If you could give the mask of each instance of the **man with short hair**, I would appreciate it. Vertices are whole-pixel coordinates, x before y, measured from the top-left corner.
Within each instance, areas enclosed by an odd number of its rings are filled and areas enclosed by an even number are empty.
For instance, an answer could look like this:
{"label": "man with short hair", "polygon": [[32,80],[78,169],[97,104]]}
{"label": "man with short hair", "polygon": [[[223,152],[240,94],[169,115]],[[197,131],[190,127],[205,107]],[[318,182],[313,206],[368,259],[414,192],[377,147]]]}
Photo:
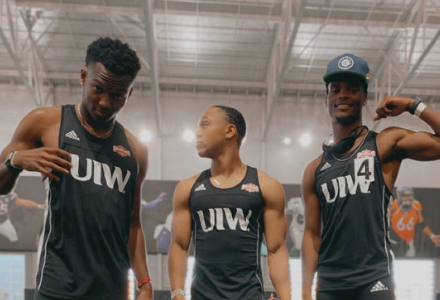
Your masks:
{"label": "man with short hair", "polygon": [[37,289],[35,300],[64,299],[126,299],[129,267],[133,268],[135,276],[139,282],[140,300],[152,300],[152,290],[147,265],[144,239],[139,217],[142,185],[147,171],[147,149],[115,119],[120,110],[124,107],[133,90],[133,82],[140,68],[139,59],[134,51],[120,41],[107,38],[100,38],[88,45],[85,68],[81,69],[80,81],[83,86],[82,100],[78,104],[34,109],[20,122],[9,144],[1,153],[0,160],[4,162],[0,168],[0,194],[8,193],[14,186],[21,170],[36,171],[42,173],[47,193],[48,210],[41,239],[42,246],[37,275]]}
{"label": "man with short hair", "polygon": [[324,153],[309,164],[304,173],[302,189],[305,206],[306,227],[302,247],[303,281],[303,300],[311,300],[312,284],[315,271],[317,271],[317,300],[389,300],[394,299],[394,285],[392,277],[392,256],[388,234],[387,209],[400,166],[404,158],[424,161],[440,159],[440,113],[428,107],[418,99],[393,96],[386,96],[377,108],[375,120],[397,116],[405,112],[413,114],[428,124],[435,133],[418,132],[396,127],[387,128],[378,133],[371,131],[362,124],[362,109],[367,103],[367,92],[370,75],[367,62],[360,57],[347,53],[333,59],[328,65],[324,80],[326,84],[327,94],[325,102],[331,119],[333,132],[332,142],[323,145]]}
{"label": "man with short hair", "polygon": [[239,149],[246,134],[246,123],[241,113],[234,108],[223,106],[213,106],[206,110],[199,122],[196,146],[199,156],[211,159],[211,168],[179,183],[176,188],[173,201],[172,239],[169,251],[169,276],[172,293],[172,300],[183,300],[185,296],[183,291],[187,269],[188,251],[192,237],[194,244],[195,261],[191,291],[191,300],[228,300],[232,299],[249,300],[263,299],[263,280],[261,272],[260,251],[264,233],[268,251],[268,261],[271,279],[280,300],[290,300],[289,260],[285,240],[286,236],[285,197],[281,184],[261,171],[244,164],[240,158]]}

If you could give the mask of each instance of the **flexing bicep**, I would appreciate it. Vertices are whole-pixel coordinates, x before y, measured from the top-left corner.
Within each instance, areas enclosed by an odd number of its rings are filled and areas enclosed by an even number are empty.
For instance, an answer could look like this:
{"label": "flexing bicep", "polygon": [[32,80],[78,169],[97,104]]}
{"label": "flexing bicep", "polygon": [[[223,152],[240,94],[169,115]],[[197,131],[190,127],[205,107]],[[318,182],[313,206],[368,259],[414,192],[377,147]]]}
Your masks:
{"label": "flexing bicep", "polygon": [[426,132],[415,132],[407,129],[397,128],[396,131],[397,140],[395,146],[395,152],[399,153],[402,158],[407,158],[416,160],[421,161],[429,161],[433,160],[440,159],[440,137],[430,133]]}
{"label": "flexing bicep", "polygon": [[285,244],[287,225],[285,213],[285,195],[284,190],[280,183],[270,177],[260,179],[260,184],[265,203],[263,214],[264,222],[264,228],[267,247],[269,253],[274,253]]}
{"label": "flexing bicep", "polygon": [[189,248],[191,236],[191,213],[189,205],[189,196],[193,181],[189,180],[186,180],[179,183],[176,188],[174,193],[173,200],[173,206],[172,231],[172,243],[176,244],[181,248],[185,250]]}

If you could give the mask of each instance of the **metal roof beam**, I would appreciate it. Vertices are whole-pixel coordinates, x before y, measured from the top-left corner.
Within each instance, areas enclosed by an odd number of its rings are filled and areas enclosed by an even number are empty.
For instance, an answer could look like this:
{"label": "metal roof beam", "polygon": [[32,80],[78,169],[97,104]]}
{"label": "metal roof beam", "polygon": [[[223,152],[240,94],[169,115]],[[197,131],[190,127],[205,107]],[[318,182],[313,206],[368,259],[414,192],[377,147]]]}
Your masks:
{"label": "metal roof beam", "polygon": [[[283,56],[283,60],[281,66],[281,70],[276,75],[276,85],[273,94],[267,94],[269,107],[267,114],[263,135],[263,139],[266,139],[270,128],[271,123],[279,98],[283,82],[289,66],[289,62],[291,58],[293,46],[300,26],[302,17],[304,13],[307,0],[301,0],[295,20],[293,28],[290,35],[286,51],[282,47]],[[286,22],[287,24],[285,28],[287,33],[290,28],[290,12]],[[287,4],[291,9],[291,1],[288,0]]]}
{"label": "metal roof beam", "polygon": [[158,57],[156,42],[154,23],[153,8],[153,2],[148,0],[142,0],[142,7],[146,38],[146,42],[148,57],[149,72],[151,83],[152,92],[154,105],[155,109],[155,117],[157,133],[158,136],[161,136],[162,131],[161,120],[161,109],[159,97],[159,70],[157,57]]}
{"label": "metal roof beam", "polygon": [[[212,79],[203,79],[181,78],[164,77],[159,79],[159,84],[173,85],[178,86],[204,86],[226,88],[226,87],[242,89],[252,89],[265,91],[267,87],[267,82],[247,81],[236,81]],[[325,87],[324,83],[285,83],[281,86],[283,91],[287,91],[320,92],[325,93]],[[440,95],[440,89],[431,89],[403,88],[400,94],[411,95],[427,96]],[[79,84],[78,73],[51,72],[43,79],[52,80],[71,80],[71,81]],[[17,70],[0,70],[0,77],[17,78],[21,78]],[[136,82],[139,83],[151,84],[150,76],[136,76]],[[375,87],[371,85],[369,88],[369,94],[373,94],[376,90],[380,91],[380,87]],[[24,72],[25,77],[30,76],[28,71]]]}
{"label": "metal roof beam", "polygon": [[37,107],[41,106],[37,98],[35,91],[32,86],[28,83],[28,80],[20,64],[19,60],[15,54],[6,37],[1,26],[0,27],[0,38],[10,57],[18,73],[18,74],[26,88],[32,99]]}
{"label": "metal roof beam", "polygon": [[[66,3],[38,1],[16,0],[16,5],[19,7],[36,8],[48,10],[55,10],[59,9],[63,10],[102,13],[116,13],[130,15],[139,14],[139,7],[117,6],[108,5],[106,6],[100,5],[84,4]],[[153,15],[183,16],[204,17],[216,18],[237,19],[237,13],[214,12],[216,11],[209,12],[190,10],[182,10],[156,8]],[[283,23],[282,15],[268,15],[264,13],[251,14],[241,13],[240,20],[271,22]],[[395,28],[413,28],[414,26],[409,25],[404,21],[398,22],[396,25],[394,21],[381,21],[376,20],[369,21],[367,25],[374,28]],[[349,20],[343,17],[335,18],[327,20],[327,25],[338,26],[363,26],[366,19],[353,20]],[[325,18],[303,17],[302,24],[321,24]],[[328,10],[341,11],[341,8],[307,6],[306,10]],[[435,22],[431,21],[425,25],[429,28],[433,28],[437,29],[440,22]],[[390,9],[388,13],[404,14],[404,11],[395,12]],[[363,12],[366,10],[356,8],[355,12]],[[381,11],[373,11],[379,13],[384,13]]]}

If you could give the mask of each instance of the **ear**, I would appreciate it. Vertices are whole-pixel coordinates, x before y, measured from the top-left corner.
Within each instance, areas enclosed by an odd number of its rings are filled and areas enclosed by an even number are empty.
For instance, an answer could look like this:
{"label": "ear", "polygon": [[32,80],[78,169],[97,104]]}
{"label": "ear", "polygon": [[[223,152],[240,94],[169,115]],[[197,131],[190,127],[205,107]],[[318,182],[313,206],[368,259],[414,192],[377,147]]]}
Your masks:
{"label": "ear", "polygon": [[82,68],[80,74],[80,81],[81,85],[84,85],[85,82],[87,77],[87,70],[86,68]]}
{"label": "ear", "polygon": [[127,101],[130,97],[133,91],[133,85],[130,89],[127,99]]}
{"label": "ear", "polygon": [[226,133],[225,137],[226,139],[230,139],[237,135],[237,130],[235,126],[231,124],[228,124],[226,129]]}
{"label": "ear", "polygon": [[366,106],[368,101],[367,98],[368,95],[367,94],[363,95],[365,96],[363,100],[363,106]]}
{"label": "ear", "polygon": [[325,97],[324,103],[325,101],[325,106],[328,107],[328,93]]}

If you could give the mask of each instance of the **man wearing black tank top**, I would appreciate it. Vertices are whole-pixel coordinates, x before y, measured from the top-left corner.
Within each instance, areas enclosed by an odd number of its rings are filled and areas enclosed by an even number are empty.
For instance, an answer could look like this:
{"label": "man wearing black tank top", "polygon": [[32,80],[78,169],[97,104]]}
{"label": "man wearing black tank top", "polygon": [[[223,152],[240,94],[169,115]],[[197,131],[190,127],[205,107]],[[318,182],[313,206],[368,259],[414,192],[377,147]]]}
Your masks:
{"label": "man wearing black tank top", "polygon": [[403,158],[424,161],[440,159],[440,113],[428,107],[418,99],[414,99],[394,96],[386,96],[379,105],[376,112],[375,120],[397,116],[405,112],[413,114],[428,124],[435,133],[415,132],[407,129],[395,127],[386,128],[379,133],[372,132],[362,125],[362,108],[366,105],[368,84],[370,77],[368,63],[361,58],[347,53],[333,59],[329,64],[324,79],[327,90],[326,104],[332,122],[333,140],[323,145],[323,154],[309,164],[304,173],[302,188],[306,209],[306,225],[302,248],[303,282],[303,300],[312,300],[312,284],[315,271],[317,271],[317,300],[388,300],[395,299],[392,275],[392,256],[388,234],[387,208],[392,198],[392,192]]}
{"label": "man wearing black tank top", "polygon": [[263,172],[244,164],[240,158],[239,149],[246,133],[246,124],[242,114],[233,108],[222,106],[212,106],[202,116],[198,125],[196,146],[199,156],[211,159],[211,168],[199,174],[180,182],[176,188],[173,201],[172,239],[169,251],[169,276],[173,300],[185,300],[184,286],[187,269],[188,251],[192,237],[194,245],[194,254],[195,262],[191,290],[191,300],[263,300],[263,279],[261,275],[260,252],[263,235],[265,236],[268,250],[268,261],[271,279],[280,300],[291,300],[288,253],[285,243],[286,234],[285,199],[284,191],[280,183]]}
{"label": "man wearing black tank top", "polygon": [[140,220],[141,188],[147,171],[147,149],[134,136],[115,120],[118,113],[125,105],[133,90],[133,82],[140,68],[139,59],[134,51],[120,41],[107,38],[99,38],[88,46],[85,68],[81,69],[80,81],[83,86],[82,99],[79,104],[34,109],[21,120],[9,144],[1,153],[0,160],[5,163],[0,166],[0,194],[8,193],[14,186],[21,170],[41,172],[48,194],[45,222],[40,240],[39,261],[35,299],[40,300],[67,299],[110,299],[119,300],[126,299],[128,274],[130,266],[139,282],[140,294],[139,299],[152,300],[152,291],[146,259],[145,245]]}

